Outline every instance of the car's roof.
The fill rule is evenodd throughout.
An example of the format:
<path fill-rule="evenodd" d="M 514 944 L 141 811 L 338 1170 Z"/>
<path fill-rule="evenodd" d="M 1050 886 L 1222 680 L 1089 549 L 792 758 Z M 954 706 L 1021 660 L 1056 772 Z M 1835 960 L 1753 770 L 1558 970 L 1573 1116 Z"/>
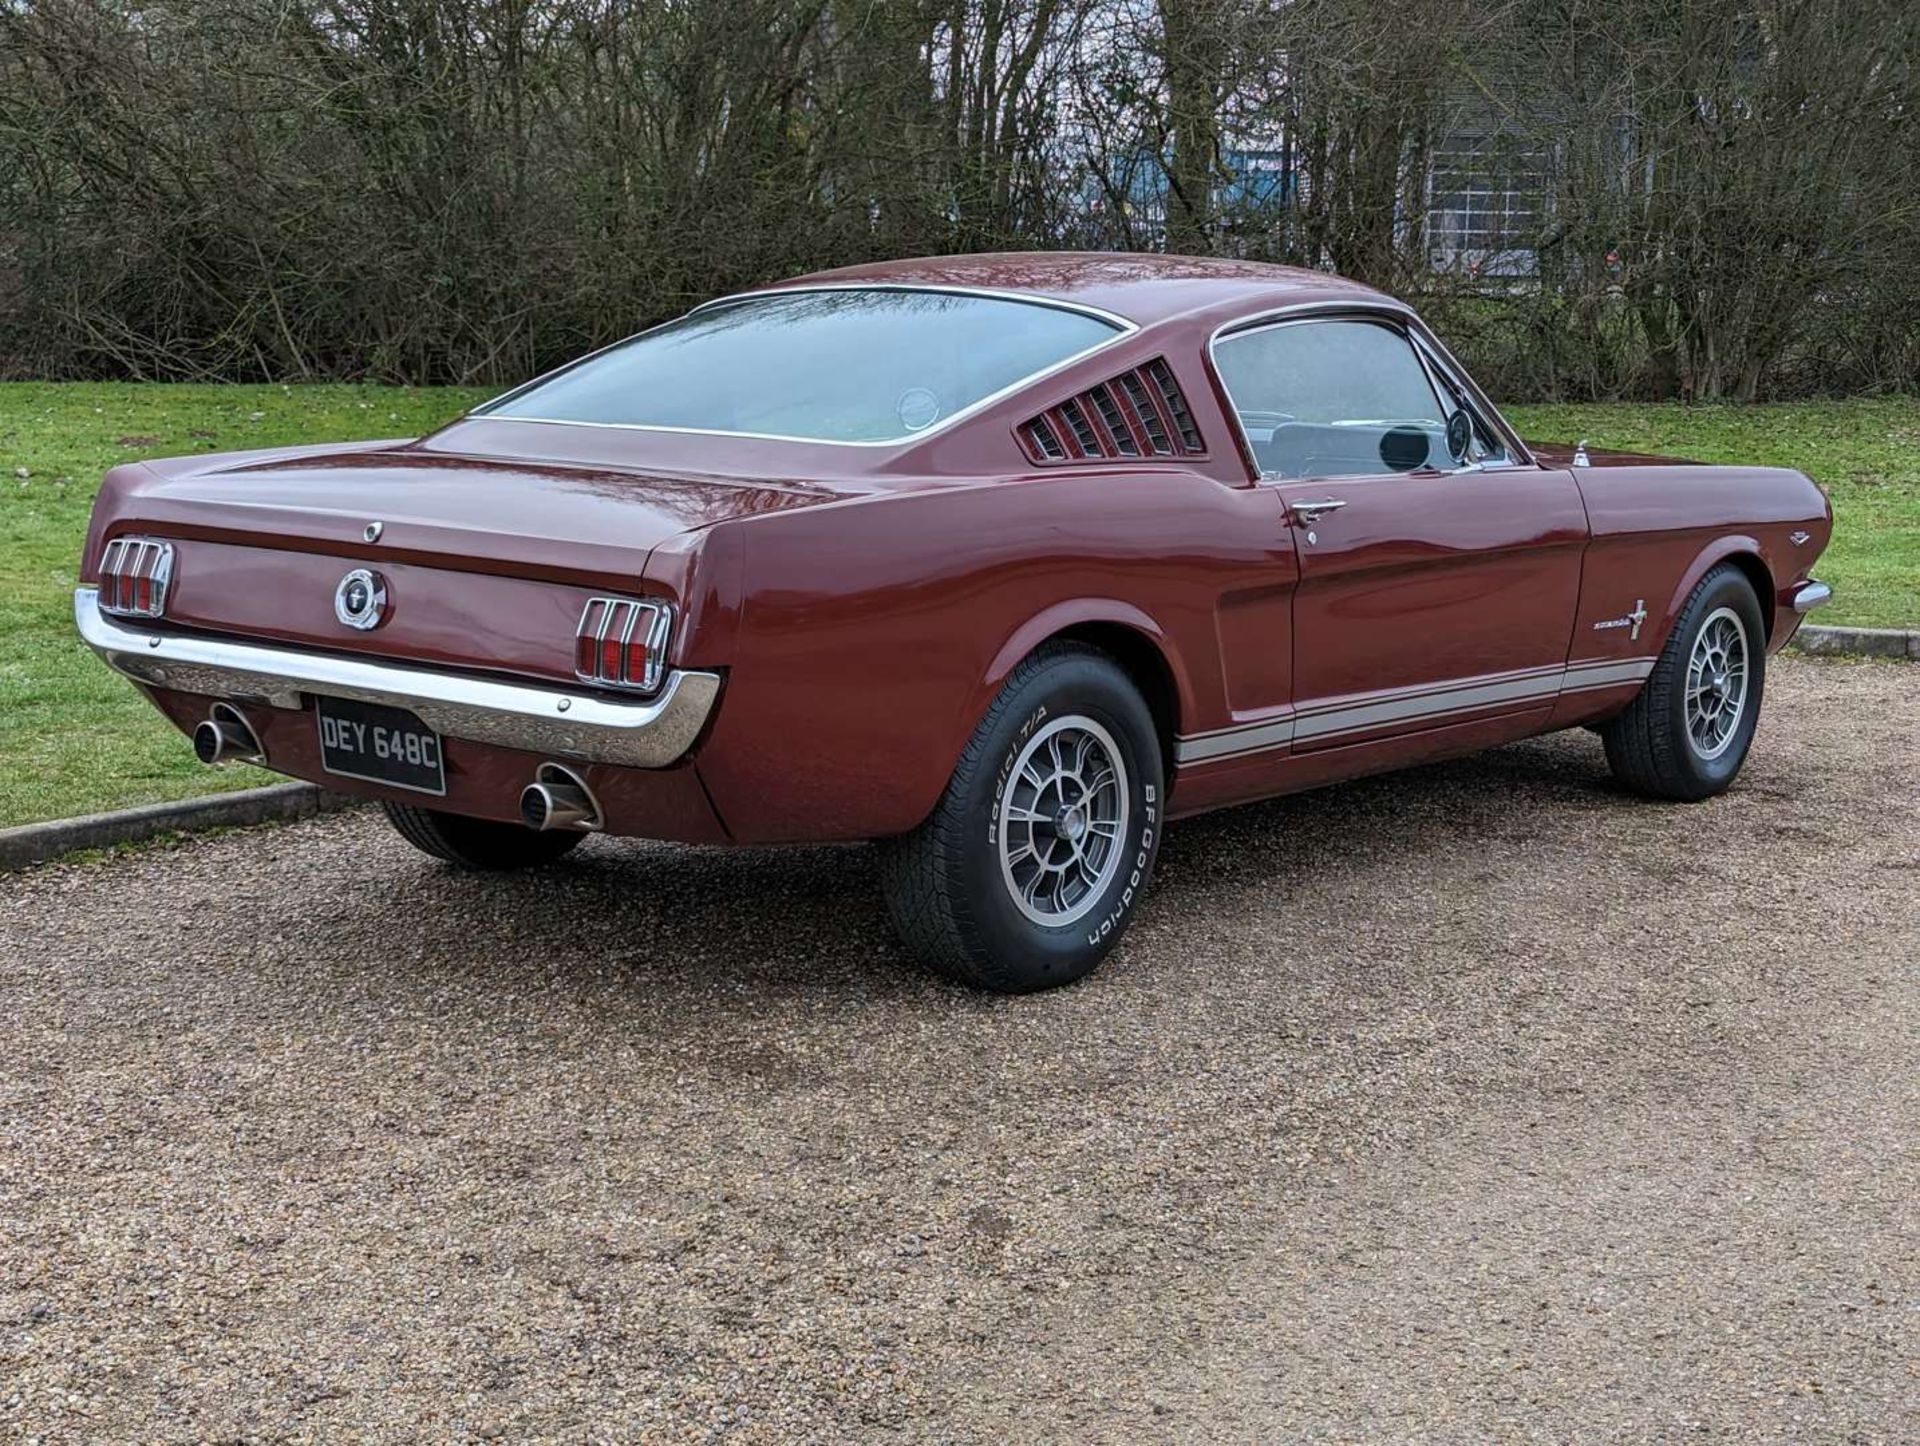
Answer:
<path fill-rule="evenodd" d="M 883 262 L 817 272 L 776 283 L 777 287 L 862 284 L 946 286 L 1009 292 L 1099 308 L 1144 326 L 1197 312 L 1318 301 L 1390 301 L 1382 293 L 1340 277 L 1304 269 L 1236 259 L 1140 253 L 1062 252 L 981 253 Z"/>

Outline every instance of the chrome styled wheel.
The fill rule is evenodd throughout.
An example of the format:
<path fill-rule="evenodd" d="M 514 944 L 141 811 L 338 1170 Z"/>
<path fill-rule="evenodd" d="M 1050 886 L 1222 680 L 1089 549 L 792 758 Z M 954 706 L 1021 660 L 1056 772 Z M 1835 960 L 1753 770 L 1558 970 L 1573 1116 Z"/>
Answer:
<path fill-rule="evenodd" d="M 1642 690 L 1619 714 L 1601 723 L 1599 730 L 1613 774 L 1626 786 L 1647 796 L 1695 802 L 1725 791 L 1741 769 L 1755 734 L 1764 697 L 1767 635 L 1759 594 L 1739 564 L 1729 561 L 1713 568 L 1697 584 L 1679 609 Z"/>
<path fill-rule="evenodd" d="M 956 982 L 1009 994 L 1064 985 L 1087 975 L 1118 944 L 1148 887 L 1163 826 L 1165 742 L 1141 687 L 1109 653 L 1060 639 L 1041 645 L 1010 672 L 962 751 L 938 806 L 912 833 L 881 842 L 880 865 L 888 912 L 902 939 L 930 967 Z"/>
<path fill-rule="evenodd" d="M 1029 739 L 1008 772 L 997 799 L 1001 880 L 1022 915 L 1044 927 L 1066 927 L 1093 909 L 1119 869 L 1130 815 L 1130 786 L 1123 755 L 1110 732 L 1089 717 L 1071 715 L 1050 721 Z"/>
<path fill-rule="evenodd" d="M 1713 761 L 1728 749 L 1739 730 L 1747 703 L 1751 653 L 1745 623 L 1731 607 L 1721 606 L 1707 617 L 1697 635 L 1691 652 L 1685 680 L 1684 707 L 1688 742 L 1699 758 Z"/>

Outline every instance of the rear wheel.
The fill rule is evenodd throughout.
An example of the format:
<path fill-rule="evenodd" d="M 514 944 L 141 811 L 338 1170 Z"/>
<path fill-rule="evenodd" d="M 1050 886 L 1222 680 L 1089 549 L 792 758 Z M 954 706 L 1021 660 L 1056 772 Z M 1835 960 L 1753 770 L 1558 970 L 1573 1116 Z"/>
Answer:
<path fill-rule="evenodd" d="M 1047 645 L 1017 667 L 976 731 L 933 815 L 911 834 L 882 845 L 882 879 L 890 915 L 903 940 L 929 967 L 961 983 L 1005 993 L 1027 992 L 1071 982 L 1092 970 L 1120 938 L 1150 877 L 1162 824 L 1163 762 L 1152 715 L 1126 674 L 1105 654 L 1072 645 Z"/>
<path fill-rule="evenodd" d="M 518 824 L 508 824 L 385 801 L 381 805 L 396 831 L 413 846 L 434 857 L 468 870 L 505 871 L 535 867 L 556 861 L 579 844 L 585 835 L 569 831 L 535 831 Z"/>
<path fill-rule="evenodd" d="M 1600 726 L 1600 732 L 1612 772 L 1623 784 L 1647 796 L 1695 802 L 1726 790 L 1739 771 L 1750 748 L 1762 700 L 1766 654 L 1764 624 L 1754 588 L 1737 566 L 1721 565 L 1704 577 L 1688 600 L 1643 689 L 1622 714 Z"/>

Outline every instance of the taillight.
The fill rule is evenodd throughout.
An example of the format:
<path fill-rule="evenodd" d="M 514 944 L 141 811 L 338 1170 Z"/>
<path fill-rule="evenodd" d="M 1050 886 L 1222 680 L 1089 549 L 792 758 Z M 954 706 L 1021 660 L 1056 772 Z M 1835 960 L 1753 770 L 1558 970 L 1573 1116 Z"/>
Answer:
<path fill-rule="evenodd" d="M 658 687 L 664 670 L 671 619 L 671 609 L 664 603 L 595 596 L 587 601 L 576 632 L 575 671 L 581 681 L 648 692 Z"/>
<path fill-rule="evenodd" d="M 102 556 L 98 606 L 106 613 L 124 616 L 162 617 L 173 572 L 174 550 L 170 543 L 153 539 L 122 536 L 108 542 Z"/>

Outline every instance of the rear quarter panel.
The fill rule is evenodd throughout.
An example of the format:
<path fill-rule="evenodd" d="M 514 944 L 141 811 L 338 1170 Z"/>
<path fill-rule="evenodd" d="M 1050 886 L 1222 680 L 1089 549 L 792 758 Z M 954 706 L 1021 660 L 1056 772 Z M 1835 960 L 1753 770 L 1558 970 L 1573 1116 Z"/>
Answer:
<path fill-rule="evenodd" d="M 1290 690 L 1289 596 L 1297 574 L 1290 539 L 1271 492 L 1167 467 L 1067 472 L 883 494 L 727 526 L 740 553 L 741 603 L 724 662 L 729 680 L 698 766 L 732 835 L 743 843 L 874 837 L 906 832 L 932 811 L 968 738 L 1008 672 L 1046 637 L 1081 622 L 1118 623 L 1154 641 L 1174 679 L 1180 730 L 1228 722 L 1228 708 L 1284 705 Z M 1222 661 L 1221 627 L 1237 634 L 1232 675 Z"/>

